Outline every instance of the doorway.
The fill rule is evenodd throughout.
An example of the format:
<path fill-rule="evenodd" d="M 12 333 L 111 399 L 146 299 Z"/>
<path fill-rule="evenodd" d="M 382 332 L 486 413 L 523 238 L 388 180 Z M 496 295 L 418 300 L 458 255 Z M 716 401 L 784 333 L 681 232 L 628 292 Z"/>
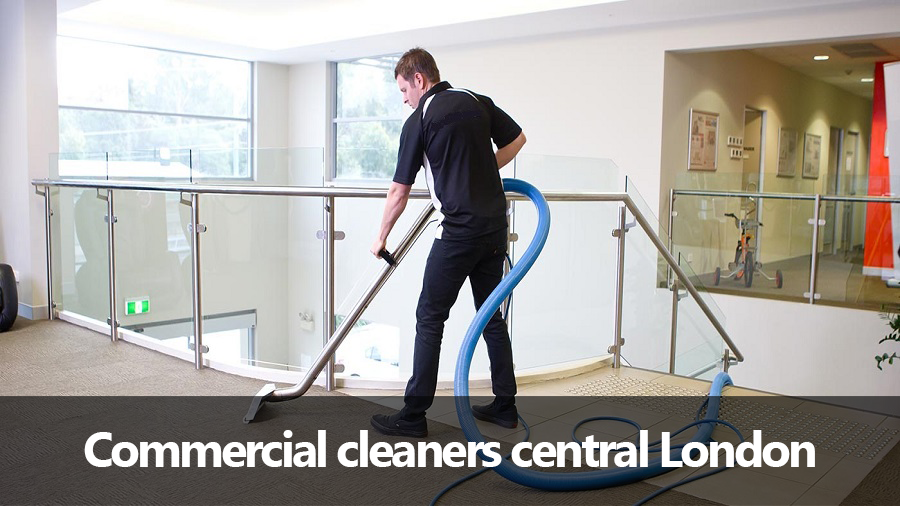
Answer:
<path fill-rule="evenodd" d="M 859 132 L 846 132 L 843 147 L 843 157 L 845 181 L 842 185 L 842 189 L 848 195 L 857 195 L 859 188 L 866 188 L 865 183 L 860 181 L 860 176 L 858 170 L 857 156 L 859 139 Z M 856 245 L 862 246 L 863 241 L 862 237 L 863 223 L 857 223 L 858 215 L 865 207 L 845 202 L 844 206 L 841 248 L 847 254 L 852 253 Z"/>
<path fill-rule="evenodd" d="M 840 189 L 842 185 L 841 170 L 843 165 L 841 157 L 844 133 L 842 128 L 831 127 L 829 136 L 827 172 L 825 195 L 840 195 Z M 822 252 L 828 254 L 836 255 L 840 247 L 840 235 L 841 227 L 838 222 L 839 212 L 843 213 L 842 204 L 834 201 L 825 201 L 824 206 L 825 223 L 823 231 Z"/>
<path fill-rule="evenodd" d="M 742 190 L 749 193 L 763 192 L 765 136 L 766 111 L 746 106 L 744 112 L 742 179 Z M 741 211 L 744 219 L 761 222 L 763 209 L 757 198 L 742 198 Z M 755 239 L 756 260 L 761 262 L 761 235 L 758 228 Z"/>
<path fill-rule="evenodd" d="M 845 196 L 856 195 L 858 187 L 863 186 L 858 181 L 858 172 L 857 155 L 859 139 L 859 132 L 845 132 L 842 128 L 831 127 L 830 132 L 826 194 L 830 195 Z M 853 252 L 854 244 L 863 242 L 858 237 L 862 233 L 855 230 L 855 206 L 849 202 L 825 202 L 826 225 L 824 229 L 823 252 L 841 256 L 845 259 L 849 258 Z"/>

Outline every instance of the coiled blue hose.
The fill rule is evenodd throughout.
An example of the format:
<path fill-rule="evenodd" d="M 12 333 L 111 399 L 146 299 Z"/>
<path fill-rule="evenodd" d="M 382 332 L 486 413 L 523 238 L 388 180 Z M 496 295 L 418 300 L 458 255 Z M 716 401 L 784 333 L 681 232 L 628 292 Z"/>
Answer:
<path fill-rule="evenodd" d="M 532 201 L 538 211 L 538 221 L 534 237 L 520 260 L 481 306 L 469 327 L 461 345 L 457 361 L 454 382 L 455 403 L 462 431 L 470 442 L 486 442 L 477 427 L 471 410 L 468 385 L 471 362 L 477 342 L 490 318 L 535 262 L 548 237 L 550 221 L 549 207 L 541 192 L 528 183 L 515 179 L 503 179 L 504 189 L 524 195 Z M 674 469 L 662 466 L 662 457 L 650 461 L 647 467 L 610 469 L 568 473 L 553 473 L 521 468 L 505 458 L 493 469 L 502 476 L 521 485 L 545 490 L 560 491 L 590 490 L 627 484 L 651 478 Z M 718 418 L 721 391 L 724 386 L 732 384 L 729 376 L 721 372 L 714 380 L 711 387 L 706 417 L 710 422 L 700 426 L 692 441 L 709 443 L 715 424 L 712 420 Z M 681 461 L 680 449 L 671 450 L 670 461 Z"/>

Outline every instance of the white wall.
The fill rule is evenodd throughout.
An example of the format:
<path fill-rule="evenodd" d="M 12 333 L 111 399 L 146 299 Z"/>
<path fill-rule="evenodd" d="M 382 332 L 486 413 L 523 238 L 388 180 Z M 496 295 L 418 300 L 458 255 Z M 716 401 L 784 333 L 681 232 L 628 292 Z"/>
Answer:
<path fill-rule="evenodd" d="M 43 201 L 35 195 L 29 180 L 36 178 L 47 178 L 51 153 L 58 151 L 58 130 L 56 76 L 56 0 L 1 0 L 0 5 L 0 105 L 4 113 L 0 116 L 0 262 L 7 263 L 19 272 L 18 296 L 23 313 L 46 314 L 46 272 Z"/>
<path fill-rule="evenodd" d="M 716 300 L 728 317 L 728 331 L 746 358 L 745 362 L 734 367 L 729 371 L 736 385 L 788 395 L 814 396 L 829 396 L 898 395 L 899 365 L 884 365 L 884 371 L 878 371 L 874 356 L 896 351 L 896 347 L 889 343 L 877 344 L 891 330 L 877 312 L 794 303 L 776 303 L 763 299 L 723 295 L 717 295 Z"/>

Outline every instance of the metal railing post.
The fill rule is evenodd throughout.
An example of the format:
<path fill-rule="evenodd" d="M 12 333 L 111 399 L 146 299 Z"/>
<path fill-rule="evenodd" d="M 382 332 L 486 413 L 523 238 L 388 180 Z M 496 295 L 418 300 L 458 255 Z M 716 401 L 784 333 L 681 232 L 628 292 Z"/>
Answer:
<path fill-rule="evenodd" d="M 626 208 L 624 205 L 619 208 L 619 220 L 618 229 L 613 231 L 613 236 L 618 239 L 618 250 L 617 259 L 616 282 L 615 319 L 615 341 L 611 348 L 614 356 L 613 363 L 613 368 L 619 368 L 621 365 L 621 348 L 623 344 L 622 335 L 622 324 L 624 280 L 625 246 L 626 220 Z"/>
<path fill-rule="evenodd" d="M 512 249 L 514 244 L 518 239 L 518 235 L 512 231 L 514 226 L 514 202 L 509 200 L 506 205 L 507 211 L 507 238 L 506 251 L 509 258 L 511 259 L 513 254 Z M 506 316 L 506 323 L 508 330 L 512 328 L 512 320 L 513 316 L 510 310 L 510 297 L 507 297 L 502 303 L 500 307 L 501 314 Z M 511 270 L 510 261 L 503 262 L 503 277 L 505 278 Z"/>
<path fill-rule="evenodd" d="M 201 278 L 200 243 L 200 233 L 205 232 L 206 227 L 199 223 L 199 194 L 192 192 L 190 201 L 191 209 L 191 221 L 190 225 L 191 239 L 192 269 L 192 298 L 194 341 L 194 359 L 195 369 L 203 369 L 203 351 L 202 339 L 203 333 L 203 316 L 201 300 L 202 291 Z"/>
<path fill-rule="evenodd" d="M 325 197 L 324 202 L 323 225 L 324 234 L 323 247 L 323 261 L 324 265 L 323 288 L 324 317 L 323 332 L 323 345 L 327 345 L 334 333 L 335 325 L 335 263 L 334 254 L 335 236 L 334 197 Z M 331 355 L 324 368 L 325 376 L 325 386 L 327 392 L 335 389 L 335 380 L 334 355 Z"/>
<path fill-rule="evenodd" d="M 114 342 L 118 340 L 117 303 L 116 280 L 115 241 L 115 223 L 117 220 L 114 211 L 114 192 L 108 188 L 106 198 L 107 206 L 108 242 L 109 290 L 110 315 L 109 319 L 111 340 Z"/>
<path fill-rule="evenodd" d="M 673 251 L 674 243 L 674 236 L 673 231 L 674 223 L 674 219 L 677 214 L 674 209 L 675 197 L 674 189 L 670 189 L 669 211 L 668 222 L 668 228 L 667 232 L 668 238 L 668 248 L 670 252 Z M 667 281 L 670 286 L 672 282 L 672 269 L 667 266 Z"/>
<path fill-rule="evenodd" d="M 45 226 L 45 238 L 47 270 L 47 288 L 48 316 L 49 320 L 55 320 L 53 297 L 53 286 L 52 263 L 51 259 L 52 245 L 51 223 L 52 211 L 50 203 L 50 187 L 45 185 L 43 194 L 44 200 Z"/>
<path fill-rule="evenodd" d="M 679 282 L 676 278 L 672 283 L 671 288 L 673 293 L 672 300 L 672 308 L 671 325 L 669 359 L 669 373 L 674 375 L 675 371 L 676 347 L 677 325 L 679 294 Z"/>
<path fill-rule="evenodd" d="M 818 236 L 819 228 L 821 195 L 815 194 L 813 216 L 811 223 L 813 226 L 810 270 L 809 291 L 808 295 L 810 304 L 814 304 L 816 297 L 817 268 L 818 246 Z"/>

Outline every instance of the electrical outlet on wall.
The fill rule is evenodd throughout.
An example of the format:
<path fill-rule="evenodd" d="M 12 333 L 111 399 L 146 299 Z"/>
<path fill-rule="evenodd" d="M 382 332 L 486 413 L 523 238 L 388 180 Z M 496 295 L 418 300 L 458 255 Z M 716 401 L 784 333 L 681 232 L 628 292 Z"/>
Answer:
<path fill-rule="evenodd" d="M 727 146 L 742 147 L 743 145 L 743 139 L 742 137 L 734 136 L 729 135 L 728 137 L 727 135 Z"/>

